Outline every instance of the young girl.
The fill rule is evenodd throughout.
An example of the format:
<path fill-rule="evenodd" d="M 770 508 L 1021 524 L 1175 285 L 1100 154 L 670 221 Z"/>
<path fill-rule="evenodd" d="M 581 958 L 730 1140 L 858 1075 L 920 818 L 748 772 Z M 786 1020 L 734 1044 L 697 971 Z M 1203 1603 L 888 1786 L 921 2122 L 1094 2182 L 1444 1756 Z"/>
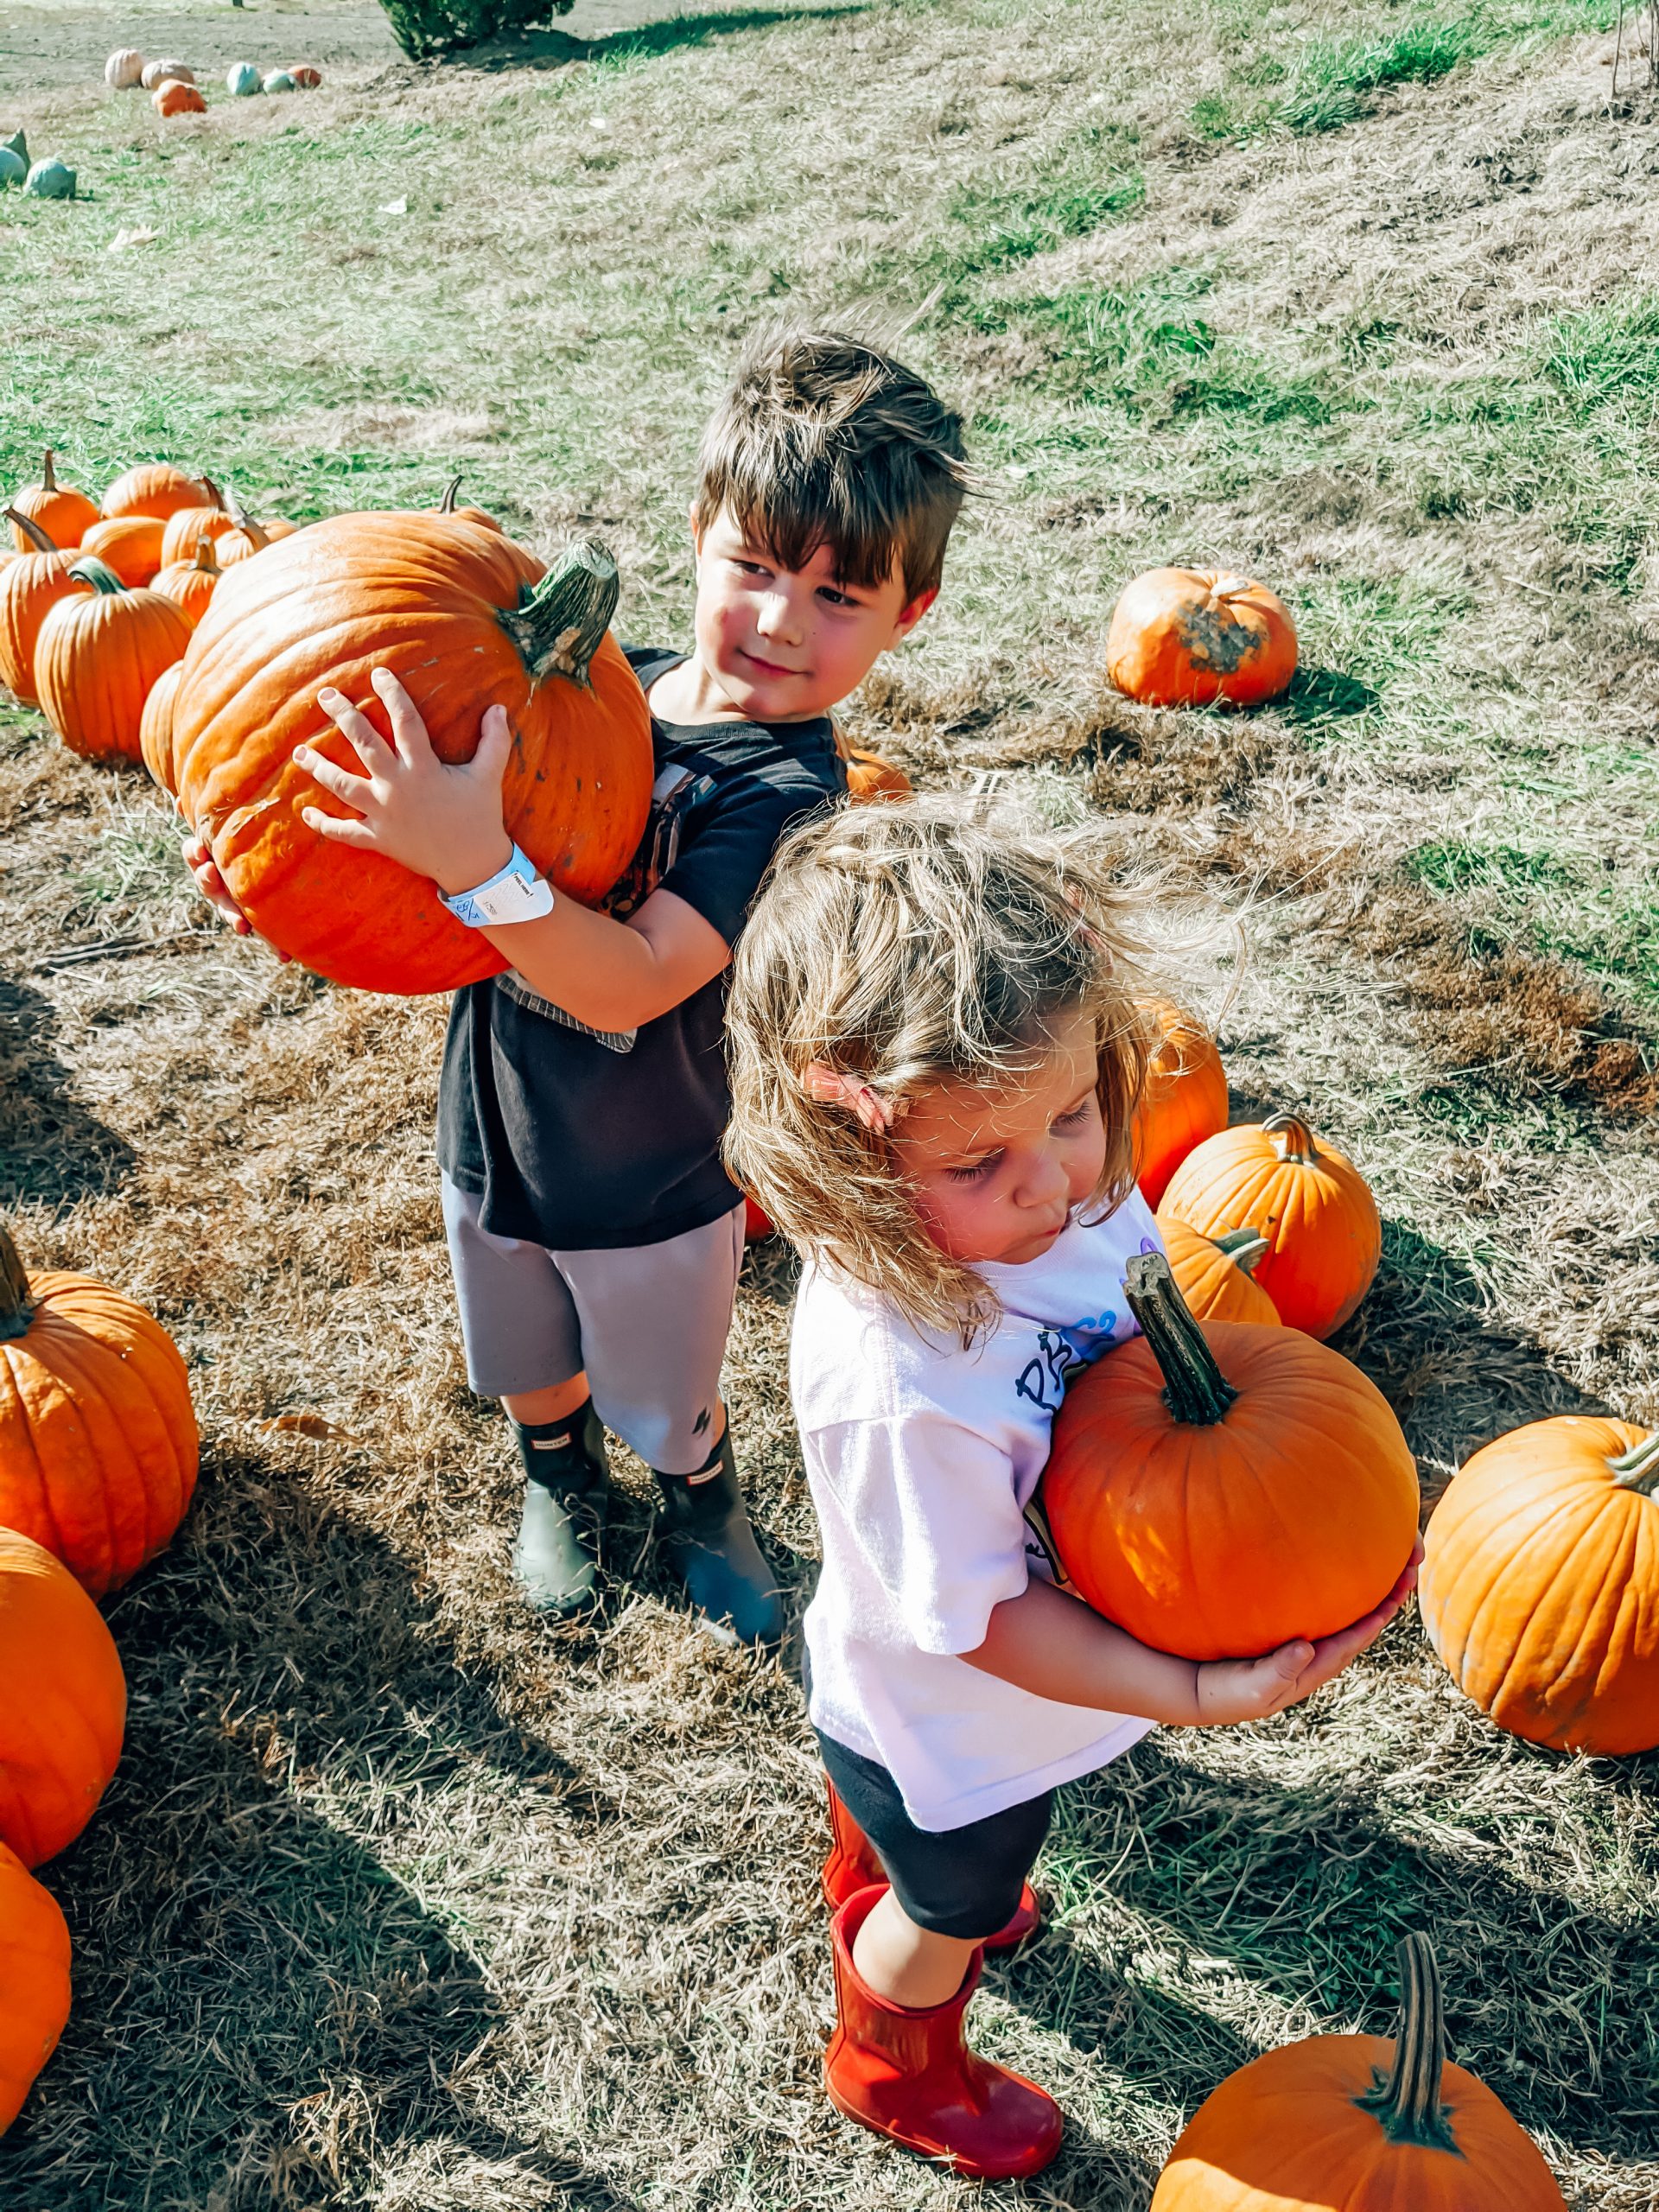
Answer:
<path fill-rule="evenodd" d="M 728 1153 L 741 1179 L 807 1259 L 792 1330 L 791 1391 L 823 1540 L 823 1573 L 806 1619 L 809 1709 L 828 1771 L 837 1848 L 828 1868 L 838 2018 L 825 2058 L 828 2094 L 843 2114 L 975 2177 L 1033 2174 L 1058 2150 L 1061 2114 L 1043 2089 L 968 2050 L 962 2023 L 988 1942 L 1017 1942 L 1038 1921 L 1028 1876 L 1046 1834 L 1056 1786 L 1105 1766 L 1153 1726 L 1214 1726 L 1262 1718 L 1310 1695 L 1373 1640 L 1406 1598 L 1414 1565 L 1377 1611 L 1321 1643 L 1293 1643 L 1264 1657 L 1199 1665 L 1147 1649 L 1058 1589 L 1024 1512 L 1039 1478 L 1068 1375 L 1135 1332 L 1122 1288 L 1126 1262 L 1157 1243 L 1154 1220 L 1133 1182 L 1130 1126 L 1147 1057 L 1139 900 L 1116 880 L 1095 833 L 1050 834 L 1010 823 L 957 797 L 843 811 L 800 830 L 784 846 L 739 948 L 728 1010 L 734 1105 Z"/>

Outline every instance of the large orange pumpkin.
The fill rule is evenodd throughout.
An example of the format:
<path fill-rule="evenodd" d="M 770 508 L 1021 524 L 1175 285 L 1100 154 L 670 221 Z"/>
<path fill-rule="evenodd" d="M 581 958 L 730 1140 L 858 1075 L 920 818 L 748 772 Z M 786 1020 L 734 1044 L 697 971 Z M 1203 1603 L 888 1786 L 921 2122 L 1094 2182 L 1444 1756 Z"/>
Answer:
<path fill-rule="evenodd" d="M 16 2117 L 35 2078 L 52 2056 L 70 2014 L 71 1942 L 63 1913 L 48 1891 L 32 1877 L 16 1855 L 0 1845 L 0 2136 Z"/>
<path fill-rule="evenodd" d="M 1157 1208 L 1176 1168 L 1200 1142 L 1226 1128 L 1230 1103 L 1227 1081 L 1213 1038 L 1199 1021 L 1167 1000 L 1143 1001 L 1142 1011 L 1152 1019 L 1158 1033 L 1133 1125 L 1137 1181 L 1148 1204 Z"/>
<path fill-rule="evenodd" d="M 182 508 L 200 508 L 209 502 L 206 485 L 167 462 L 151 462 L 137 465 L 113 481 L 105 493 L 101 512 L 105 518 L 135 515 L 158 518 L 164 521 Z"/>
<path fill-rule="evenodd" d="M 1267 1250 L 1266 1240 L 1248 1230 L 1228 1232 L 1212 1241 L 1177 1219 L 1159 1216 L 1158 1224 L 1173 1278 L 1195 1319 L 1230 1321 L 1281 1326 L 1281 1318 L 1270 1298 L 1253 1279 L 1251 1269 Z"/>
<path fill-rule="evenodd" d="M 162 568 L 193 562 L 202 543 L 212 543 L 235 530 L 236 524 L 218 486 L 209 479 L 202 480 L 207 499 L 202 505 L 179 509 L 165 519 L 162 545 Z"/>
<path fill-rule="evenodd" d="M 204 537 L 198 538 L 194 554 L 165 565 L 154 579 L 154 590 L 174 601 L 193 630 L 206 612 L 222 572 L 216 560 L 213 538 Z"/>
<path fill-rule="evenodd" d="M 1620 1756 L 1659 1747 L 1659 1433 L 1604 1417 L 1563 1416 L 1527 1425 L 1476 1452 L 1452 1480 L 1429 1519 L 1419 1596 L 1425 1630 L 1459 1688 L 1500 1726 L 1524 1738 L 1557 1749 Z"/>
<path fill-rule="evenodd" d="M 156 785 L 171 798 L 176 798 L 176 776 L 173 764 L 172 741 L 173 709 L 182 670 L 182 660 L 164 670 L 152 686 L 144 704 L 140 724 L 139 756 Z"/>
<path fill-rule="evenodd" d="M 88 496 L 73 487 L 58 484 L 52 449 L 44 452 L 41 481 L 23 486 L 12 497 L 11 506 L 16 512 L 11 525 L 14 540 L 18 550 L 41 550 L 22 525 L 26 519 L 45 532 L 55 549 L 77 546 L 86 529 L 99 519 L 99 508 Z"/>
<path fill-rule="evenodd" d="M 93 760 L 141 758 L 140 733 L 143 707 L 152 684 L 165 669 L 182 658 L 192 632 L 174 601 L 149 589 L 128 590 L 102 561 L 82 556 L 70 572 L 93 588 L 88 596 L 64 600 L 49 610 L 40 627 L 35 654 L 35 675 L 42 709 L 70 751 Z"/>
<path fill-rule="evenodd" d="M 1198 1661 L 1260 1656 L 1296 1637 L 1319 1638 L 1351 1624 L 1382 1601 L 1409 1560 L 1416 1536 L 1419 1497 L 1414 1463 L 1395 1417 L 1373 1383 L 1342 1356 L 1289 1328 L 1193 1320 L 1160 1253 L 1130 1260 L 1124 1289 L 1143 1334 L 1114 1349 L 1071 1383 L 1056 1418 L 1042 1489 L 1043 1507 L 1065 1575 L 1089 1605 L 1154 1648 Z"/>
<path fill-rule="evenodd" d="M 1565 2202 L 1538 2149 L 1492 2091 L 1447 2057 L 1438 1971 L 1427 1938 L 1414 1933 L 1398 1946 L 1403 2005 L 1395 2037 L 1346 2034 L 1314 2037 L 1267 2052 L 1233 2073 L 1209 2096 L 1179 2137 L 1153 2194 L 1150 2212 L 1565 2212 Z"/>
<path fill-rule="evenodd" d="M 60 599 L 86 594 L 91 588 L 72 573 L 75 553 L 57 550 L 45 533 L 12 508 L 3 511 L 16 529 L 20 524 L 37 550 L 18 556 L 0 569 L 0 678 L 23 704 L 39 703 L 34 672 L 35 652 L 40 628 L 48 613 Z"/>
<path fill-rule="evenodd" d="M 167 1331 L 135 1300 L 89 1277 L 61 1271 L 24 1272 L 10 1235 L 0 1229 L 0 1523 L 35 1539 L 53 1552 L 95 1599 L 121 1586 L 170 1541 L 188 1507 L 197 1479 L 199 1435 L 184 1363 Z"/>
<path fill-rule="evenodd" d="M 1255 704 L 1275 696 L 1290 684 L 1298 662 L 1294 621 L 1282 601 L 1266 587 L 1234 574 L 1165 567 L 1144 573 L 1127 586 L 1113 613 L 1107 645 L 1107 672 L 1112 683 L 1128 696 L 1150 705 Z"/>
<path fill-rule="evenodd" d="M 130 589 L 149 586 L 162 566 L 166 524 L 157 518 L 124 515 L 91 524 L 83 537 L 79 552 L 103 561 Z"/>
<path fill-rule="evenodd" d="M 93 1601 L 51 1551 L 10 1528 L 0 1527 L 0 1678 L 7 1693 L 0 1704 L 0 1840 L 31 1868 L 56 1855 L 80 1834 L 99 1802 L 118 1763 L 124 1729 L 126 1694 L 123 1671 L 111 1633 Z"/>
<path fill-rule="evenodd" d="M 1212 1237 L 1246 1227 L 1266 1237 L 1268 1248 L 1253 1270 L 1286 1324 L 1323 1339 L 1354 1313 L 1375 1276 L 1381 1253 L 1381 1223 L 1374 1198 L 1363 1175 L 1346 1155 L 1325 1141 L 1317 1143 L 1307 1124 L 1295 1116 L 1279 1114 L 1263 1122 L 1227 1129 L 1200 1144 L 1177 1169 L 1164 1194 L 1160 1211 Z"/>
<path fill-rule="evenodd" d="M 502 970 L 504 956 L 442 908 L 431 885 L 384 857 L 327 842 L 302 821 L 302 808 L 346 812 L 289 760 L 301 741 L 356 771 L 357 755 L 316 704 L 319 689 L 334 684 L 385 732 L 386 711 L 368 682 L 375 665 L 390 667 L 407 686 L 443 760 L 471 759 L 486 706 L 505 705 L 515 735 L 503 788 L 507 830 L 556 887 L 584 903 L 598 900 L 631 858 L 644 828 L 652 775 L 649 711 L 627 664 L 606 629 L 616 597 L 615 566 L 601 547 L 577 547 L 533 590 L 526 579 L 540 565 L 501 534 L 430 513 L 345 514 L 315 524 L 226 574 L 190 645 L 173 716 L 180 801 L 256 931 L 315 970 L 361 988 L 405 993 L 445 990 Z"/>

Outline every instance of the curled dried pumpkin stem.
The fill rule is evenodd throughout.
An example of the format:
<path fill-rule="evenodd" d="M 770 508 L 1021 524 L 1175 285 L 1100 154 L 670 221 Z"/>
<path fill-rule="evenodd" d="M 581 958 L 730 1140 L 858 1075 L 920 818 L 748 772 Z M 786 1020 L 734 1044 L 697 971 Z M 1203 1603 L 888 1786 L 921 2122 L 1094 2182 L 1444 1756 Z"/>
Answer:
<path fill-rule="evenodd" d="M 449 481 L 442 498 L 437 512 L 442 514 L 452 514 L 456 512 L 460 488 L 463 480 L 462 474 L 458 473 Z"/>
<path fill-rule="evenodd" d="M 1175 1421 L 1197 1426 L 1214 1426 L 1221 1421 L 1239 1395 L 1224 1378 L 1200 1327 L 1184 1300 L 1163 1254 L 1141 1254 L 1128 1262 L 1124 1280 L 1127 1300 L 1165 1380 L 1165 1401 Z"/>
<path fill-rule="evenodd" d="M 1211 1240 L 1245 1274 L 1252 1274 L 1255 1264 L 1269 1249 L 1269 1240 L 1254 1229 L 1246 1227 L 1220 1234 Z"/>
<path fill-rule="evenodd" d="M 34 520 L 11 505 L 3 510 L 3 518 L 26 536 L 38 552 L 54 553 L 60 550 L 48 534 Z"/>
<path fill-rule="evenodd" d="M 95 556 L 84 556 L 73 563 L 68 573 L 101 594 L 114 594 L 126 591 L 128 588 L 111 567 Z"/>
<path fill-rule="evenodd" d="M 1651 1497 L 1659 1492 L 1659 1429 L 1625 1453 L 1607 1462 L 1619 1487 Z"/>
<path fill-rule="evenodd" d="M 1284 1137 L 1285 1142 L 1281 1156 L 1286 1161 L 1299 1164 L 1310 1164 L 1317 1161 L 1319 1156 L 1311 1128 L 1299 1117 L 1290 1114 L 1275 1114 L 1267 1118 L 1262 1124 L 1264 1131 L 1273 1137 Z"/>
<path fill-rule="evenodd" d="M 586 688 L 589 666 L 609 626 L 620 593 L 616 564 L 609 550 L 596 539 L 584 539 L 568 547 L 558 565 L 537 586 L 522 590 L 518 608 L 503 612 L 499 619 L 517 646 L 534 682 L 556 674 Z"/>
<path fill-rule="evenodd" d="M 0 1224 L 0 1343 L 24 1336 L 32 1324 L 33 1315 L 27 1273 L 10 1232 Z"/>
<path fill-rule="evenodd" d="M 1433 2147 L 1460 2154 L 1448 2110 L 1440 2097 L 1446 2056 L 1442 1995 L 1437 1964 L 1428 1938 L 1416 1931 L 1402 1939 L 1395 1951 L 1401 1975 L 1402 2008 L 1391 2071 L 1386 2076 L 1378 2069 L 1371 2088 L 1354 2100 L 1357 2107 L 1376 2115 L 1390 2142 Z"/>

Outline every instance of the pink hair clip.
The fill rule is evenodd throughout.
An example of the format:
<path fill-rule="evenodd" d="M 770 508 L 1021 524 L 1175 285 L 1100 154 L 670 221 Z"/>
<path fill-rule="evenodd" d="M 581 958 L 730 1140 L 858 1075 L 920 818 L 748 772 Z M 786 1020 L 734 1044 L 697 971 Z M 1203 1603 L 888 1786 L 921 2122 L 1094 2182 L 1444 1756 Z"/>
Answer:
<path fill-rule="evenodd" d="M 849 1109 L 866 1129 L 875 1135 L 887 1135 L 903 1115 L 908 1100 L 887 1101 L 869 1085 L 851 1074 L 839 1072 L 821 1061 L 812 1061 L 802 1072 L 800 1082 L 808 1095 L 819 1103 L 841 1104 Z"/>

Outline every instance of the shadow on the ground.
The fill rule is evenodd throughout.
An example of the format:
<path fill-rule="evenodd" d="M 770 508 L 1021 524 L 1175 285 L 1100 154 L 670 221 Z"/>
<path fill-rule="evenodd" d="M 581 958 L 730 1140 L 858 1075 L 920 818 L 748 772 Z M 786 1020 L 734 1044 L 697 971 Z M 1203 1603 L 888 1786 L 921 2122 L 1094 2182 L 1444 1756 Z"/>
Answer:
<path fill-rule="evenodd" d="M 779 25 L 811 20 L 833 20 L 865 12 L 870 0 L 843 0 L 843 4 L 722 9 L 675 16 L 592 38 L 581 38 L 554 29 L 495 41 L 446 57 L 440 66 L 447 69 L 470 69 L 488 73 L 522 68 L 558 68 L 575 62 L 654 56 L 700 46 L 715 38 L 769 29 Z"/>
<path fill-rule="evenodd" d="M 118 1186 L 135 1165 L 133 1148 L 74 1099 L 73 1076 L 51 1049 L 59 1014 L 48 997 L 16 978 L 0 976 L 0 1208 L 9 1209 L 30 1201 L 54 1208 Z"/>

